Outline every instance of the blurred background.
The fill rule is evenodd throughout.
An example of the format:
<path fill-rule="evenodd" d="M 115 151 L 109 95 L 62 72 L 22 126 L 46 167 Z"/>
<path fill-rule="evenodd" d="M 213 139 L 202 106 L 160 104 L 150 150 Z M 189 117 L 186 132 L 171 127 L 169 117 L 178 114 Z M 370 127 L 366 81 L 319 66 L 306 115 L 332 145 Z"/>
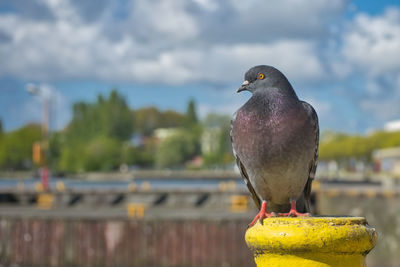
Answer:
<path fill-rule="evenodd" d="M 251 67 L 260 64 L 273 65 L 282 71 L 291 82 L 299 97 L 315 106 L 320 122 L 320 160 L 313 188 L 312 202 L 314 214 L 364 216 L 379 232 L 379 243 L 368 257 L 369 266 L 398 266 L 400 243 L 400 6 L 399 0 L 368 1 L 352 0 L 234 1 L 190 0 L 162 1 L 122 0 L 112 1 L 8 0 L 0 2 L 0 260 L 2 266 L 254 266 L 253 259 L 244 242 L 244 233 L 256 210 L 234 163 L 229 136 L 230 116 L 250 97 L 249 93 L 236 94 L 236 90 L 243 82 L 244 73 Z"/>

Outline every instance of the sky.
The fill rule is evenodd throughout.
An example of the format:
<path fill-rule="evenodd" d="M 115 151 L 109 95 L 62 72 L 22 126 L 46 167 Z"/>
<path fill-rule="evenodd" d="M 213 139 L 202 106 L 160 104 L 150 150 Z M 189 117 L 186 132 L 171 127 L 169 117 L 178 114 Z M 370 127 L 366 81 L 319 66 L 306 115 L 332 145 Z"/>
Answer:
<path fill-rule="evenodd" d="M 196 99 L 198 113 L 202 117 L 211 112 L 231 114 L 251 97 L 247 92 L 236 94 L 236 90 L 243 81 L 244 73 L 253 66 L 263 64 L 275 66 L 287 76 L 299 98 L 313 104 L 319 116 L 321 131 L 330 130 L 364 134 L 383 127 L 386 122 L 400 118 L 400 0 L 353 0 L 271 0 L 267 1 L 213 0 L 99 0 L 95 1 L 83 0 L 2 0 L 0 4 L 0 115 L 5 130 L 13 130 L 27 123 L 41 121 L 43 96 L 50 98 L 52 130 L 62 129 L 71 119 L 72 105 L 77 101 L 95 101 L 98 94 L 107 95 L 112 88 L 117 88 L 133 109 L 153 105 L 163 110 L 168 109 L 184 111 L 189 99 Z M 41 89 L 42 96 L 27 94 L 26 87 L 30 83 Z"/>

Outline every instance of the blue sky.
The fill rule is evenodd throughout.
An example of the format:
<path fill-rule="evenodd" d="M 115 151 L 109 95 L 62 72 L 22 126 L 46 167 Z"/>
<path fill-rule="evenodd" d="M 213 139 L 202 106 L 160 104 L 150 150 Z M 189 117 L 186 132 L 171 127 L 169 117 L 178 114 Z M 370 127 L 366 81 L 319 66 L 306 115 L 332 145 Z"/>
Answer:
<path fill-rule="evenodd" d="M 382 128 L 387 121 L 400 119 L 400 1 L 294 0 L 279 1 L 197 0 L 154 1 L 142 0 L 105 0 L 93 1 L 61 0 L 0 1 L 0 115 L 5 129 L 11 130 L 30 122 L 41 122 L 41 99 L 26 92 L 26 84 L 33 83 L 52 99 L 52 129 L 62 129 L 71 117 L 71 105 L 78 100 L 94 101 L 99 93 L 106 94 L 113 88 L 117 88 L 127 99 L 132 108 L 154 105 L 162 109 L 184 110 L 189 98 L 196 99 L 199 115 L 204 116 L 210 112 L 231 114 L 248 99 L 249 93 L 236 94 L 235 90 L 242 82 L 245 71 L 256 64 L 274 65 L 286 75 L 300 98 L 313 104 L 319 115 L 321 128 L 354 133 L 363 133 Z"/>

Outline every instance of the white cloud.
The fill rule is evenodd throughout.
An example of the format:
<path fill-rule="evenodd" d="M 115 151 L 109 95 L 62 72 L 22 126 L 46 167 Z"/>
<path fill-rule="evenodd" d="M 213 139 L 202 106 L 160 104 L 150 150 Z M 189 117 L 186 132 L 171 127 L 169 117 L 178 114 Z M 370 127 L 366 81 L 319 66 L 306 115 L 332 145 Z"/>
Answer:
<path fill-rule="evenodd" d="M 383 122 L 400 117 L 400 59 L 400 9 L 391 7 L 387 9 L 383 14 L 376 16 L 371 16 L 364 14 L 359 14 L 349 24 L 346 31 L 343 34 L 343 39 L 342 54 L 343 60 L 340 64 L 352 68 L 352 71 L 347 71 L 346 75 L 352 73 L 359 76 L 365 85 L 363 92 L 358 98 L 358 105 L 366 114 Z"/>
<path fill-rule="evenodd" d="M 364 14 L 358 15 L 349 27 L 351 28 L 343 35 L 343 53 L 347 60 L 358 68 L 365 70 L 368 74 L 374 76 L 383 74 L 394 71 L 397 72 L 400 70 L 400 62 L 399 58 L 400 52 L 400 10 L 396 8 L 388 8 L 382 16 L 375 17 Z"/>
<path fill-rule="evenodd" d="M 192 0 L 200 6 L 208 11 L 213 11 L 217 10 L 219 5 L 218 4 L 216 1 L 210 0 Z"/>
<path fill-rule="evenodd" d="M 217 18 L 224 15 L 227 10 L 220 2 L 200 1 L 158 1 L 152 2 L 141 0 L 131 2 L 127 7 L 128 17 L 121 21 L 113 20 L 111 14 L 104 14 L 101 20 L 87 23 L 78 11 L 79 7 L 69 1 L 49 0 L 45 3 L 53 16 L 52 20 L 35 20 L 15 14 L 0 14 L 0 31 L 10 37 L 10 41 L 0 43 L 0 56 L 7 63 L 0 66 L 0 76 L 9 75 L 41 81 L 53 81 L 69 79 L 86 79 L 118 81 L 181 84 L 189 82 L 219 82 L 226 83 L 241 79 L 245 71 L 252 66 L 259 64 L 268 64 L 276 66 L 291 78 L 300 81 L 314 81 L 322 78 L 325 71 L 318 52 L 317 41 L 298 37 L 288 38 L 283 37 L 294 29 L 306 36 L 319 33 L 324 24 L 316 17 L 327 16 L 330 7 L 332 13 L 339 12 L 344 6 L 345 0 L 327 1 L 318 1 L 309 8 L 305 8 L 303 1 L 293 1 L 290 9 L 286 3 L 273 1 L 267 5 L 253 2 L 241 5 L 234 1 L 229 3 L 232 15 L 241 25 L 239 30 L 258 35 L 258 41 L 253 38 L 243 38 L 240 33 L 229 28 L 225 32 L 224 21 L 212 23 L 217 33 L 231 42 L 203 39 L 209 35 L 210 29 L 206 27 L 208 15 Z M 263 37 L 267 32 L 279 30 L 281 37 L 268 38 Z M 254 31 L 250 29 L 256 21 L 261 21 L 260 27 L 267 30 Z M 191 5 L 201 6 L 203 12 L 198 11 Z M 264 20 L 256 18 L 263 15 L 268 14 Z M 297 23 L 295 19 L 301 19 L 303 23 Z M 280 12 L 281 16 L 276 15 L 276 9 Z M 114 24 L 115 30 L 111 30 Z"/>
<path fill-rule="evenodd" d="M 205 36 L 212 40 L 217 40 L 223 42 L 239 42 L 245 40 L 248 42 L 253 42 L 268 41 L 279 38 L 311 38 L 327 34 L 327 24 L 343 12 L 347 4 L 347 0 L 288 0 L 284 1 L 276 0 L 262 1 L 252 0 L 246 1 L 236 0 L 224 1 L 226 0 L 218 1 L 221 7 L 218 11 L 210 14 L 201 14 L 200 18 L 202 19 L 205 30 Z"/>
<path fill-rule="evenodd" d="M 400 118 L 400 107 L 399 103 L 400 99 L 399 97 L 397 97 L 393 99 L 386 99 L 378 101 L 377 101 L 373 99 L 367 99 L 363 100 L 360 102 L 361 108 L 368 112 L 369 114 L 373 114 L 373 117 L 377 118 L 383 122 L 385 122 Z"/>
<path fill-rule="evenodd" d="M 147 39 L 156 40 L 161 42 L 173 39 L 175 41 L 182 41 L 196 37 L 198 33 L 198 27 L 194 18 L 185 8 L 185 0 L 167 1 L 159 1 L 137 0 L 132 6 L 132 14 L 131 18 L 132 22 L 131 26 L 136 28 L 135 32 L 143 36 Z"/>
<path fill-rule="evenodd" d="M 241 44 L 230 47 L 223 48 L 217 47 L 216 55 L 220 54 L 225 56 L 225 61 L 230 59 L 239 66 L 246 66 L 250 67 L 255 65 L 264 64 L 273 65 L 280 69 L 293 79 L 300 80 L 312 80 L 320 78 L 323 76 L 323 67 L 316 53 L 316 48 L 314 42 L 293 40 L 283 40 L 264 44 L 259 44 L 253 45 L 245 44 Z"/>
<path fill-rule="evenodd" d="M 303 81 L 308 81 L 318 79 L 323 76 L 323 67 L 320 60 L 314 52 L 315 48 L 312 42 L 289 40 L 282 41 L 266 44 L 247 44 L 225 45 L 217 45 L 204 49 L 188 49 L 174 50 L 163 53 L 156 59 L 139 61 L 133 64 L 133 74 L 138 79 L 149 82 L 154 81 L 155 77 L 164 81 L 172 83 L 181 83 L 197 81 L 222 82 L 237 81 L 241 81 L 246 70 L 254 65 L 265 64 L 274 65 L 280 69 L 292 79 Z"/>
<path fill-rule="evenodd" d="M 338 87 L 353 87 L 347 80 L 360 80 L 363 87 L 345 92 L 354 103 L 354 110 L 382 119 L 393 119 L 398 111 L 396 101 L 400 101 L 400 13 L 398 8 L 389 8 L 382 14 L 374 16 L 356 13 L 353 19 L 344 16 L 348 0 L 333 0 L 242 1 L 234 0 L 150 1 L 144 0 L 112 1 L 105 0 L 86 5 L 82 1 L 62 0 L 32 1 L 27 9 L 23 1 L 17 0 L 24 12 L 0 13 L 0 57 L 4 61 L 0 66 L 0 77 L 13 76 L 21 79 L 42 82 L 51 82 L 75 79 L 85 79 L 95 81 L 130 82 L 165 84 L 210 83 L 224 86 L 228 84 L 240 83 L 246 70 L 255 65 L 262 64 L 274 65 L 286 75 L 296 88 L 318 88 L 334 91 Z M 236 99 L 224 98 L 221 108 L 204 105 L 201 110 L 234 111 L 239 103 Z M 311 97 L 320 113 L 329 113 L 330 106 L 316 97 Z M 385 108 L 379 108 L 378 102 L 384 104 Z M 41 12 L 47 15 L 39 19 Z"/>

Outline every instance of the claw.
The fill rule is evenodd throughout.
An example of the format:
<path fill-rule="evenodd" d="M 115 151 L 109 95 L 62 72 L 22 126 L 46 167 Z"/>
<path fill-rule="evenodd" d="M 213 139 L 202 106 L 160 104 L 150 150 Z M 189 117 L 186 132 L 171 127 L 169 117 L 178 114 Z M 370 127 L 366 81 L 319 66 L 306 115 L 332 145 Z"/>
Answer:
<path fill-rule="evenodd" d="M 287 213 L 279 213 L 279 216 L 295 217 L 308 217 L 311 215 L 308 213 L 302 213 L 298 212 L 295 210 L 291 210 Z"/>
<path fill-rule="evenodd" d="M 291 203 L 291 208 L 289 212 L 287 213 L 279 213 L 279 216 L 296 217 L 307 217 L 311 215 L 308 213 L 301 213 L 296 210 L 296 200 L 292 200 Z"/>
<path fill-rule="evenodd" d="M 258 220 L 261 225 L 263 225 L 263 220 L 266 218 L 275 217 L 276 215 L 276 213 L 272 212 L 271 213 L 267 212 L 267 202 L 263 200 L 261 208 L 259 212 L 255 217 L 252 222 L 248 225 L 248 228 L 252 227 L 256 222 Z"/>

